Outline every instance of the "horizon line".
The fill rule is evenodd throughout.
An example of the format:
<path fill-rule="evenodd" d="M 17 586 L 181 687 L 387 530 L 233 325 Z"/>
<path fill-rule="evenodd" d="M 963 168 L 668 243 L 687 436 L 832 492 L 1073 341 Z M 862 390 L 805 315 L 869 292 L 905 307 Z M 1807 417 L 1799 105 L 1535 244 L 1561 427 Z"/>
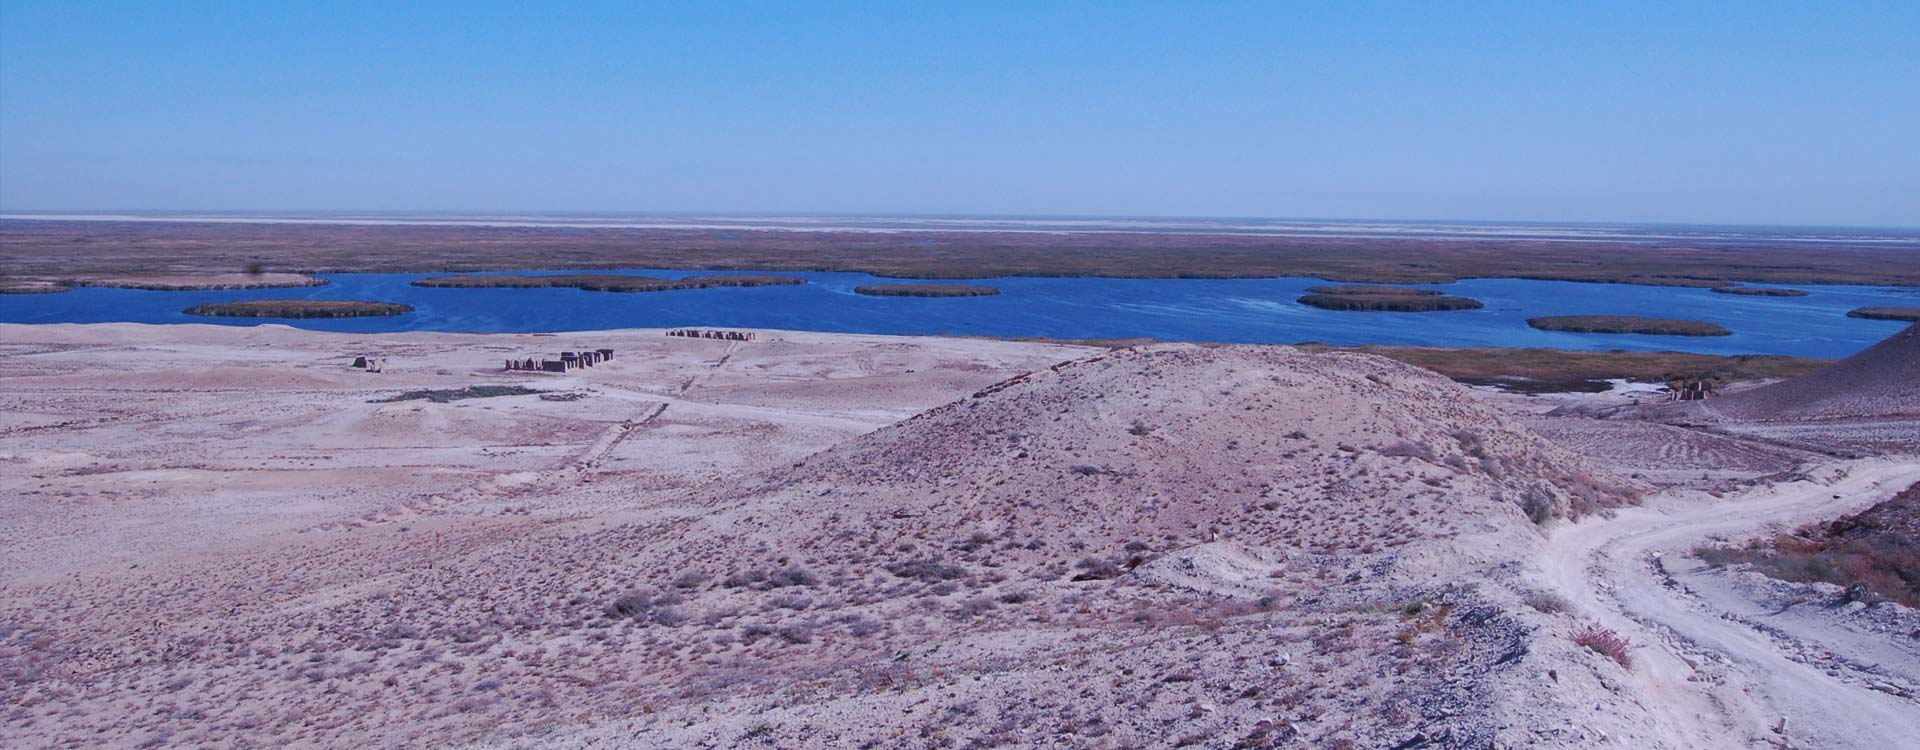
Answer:
<path fill-rule="evenodd" d="M 1282 225 L 1316 223 L 1350 225 L 1378 224 L 1438 227 L 1452 225 L 1491 227 L 1792 229 L 1797 230 L 1861 230 L 1920 233 L 1920 224 L 1731 223 L 1714 221 L 1642 220 L 1338 217 L 1231 215 L 1027 213 L 691 211 L 529 209 L 122 209 L 0 209 L 0 220 L 47 221 L 153 221 L 186 223 L 199 218 L 235 223 L 328 223 L 306 219 L 345 219 L 361 216 L 390 220 L 418 218 L 426 221 L 408 223 L 466 225 L 482 219 L 510 220 L 516 218 L 630 219 L 634 218 L 766 220 L 795 219 L 1052 222 L 1075 221 L 1098 222 L 1267 222 Z M 1076 233 L 1071 229 L 1038 230 L 986 229 L 970 231 L 1044 231 L 1048 233 Z M 736 228 L 805 231 L 796 228 L 743 226 Z M 466 219 L 462 222 L 435 222 L 431 219 Z M 622 224 L 580 228 L 622 228 Z M 841 231 L 875 231 L 848 227 Z M 634 225 L 628 228 L 671 228 Z M 709 228 L 687 224 L 688 229 Z"/>

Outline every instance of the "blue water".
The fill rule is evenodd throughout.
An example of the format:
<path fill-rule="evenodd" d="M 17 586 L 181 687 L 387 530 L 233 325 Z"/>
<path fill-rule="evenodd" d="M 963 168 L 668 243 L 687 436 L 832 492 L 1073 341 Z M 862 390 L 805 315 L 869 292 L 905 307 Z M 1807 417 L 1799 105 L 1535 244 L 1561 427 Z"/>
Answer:
<path fill-rule="evenodd" d="M 244 291 L 170 292 L 91 288 L 46 295 L 0 295 L 0 323 L 82 323 L 103 322 L 256 324 L 279 323 L 326 331 L 554 332 L 639 327 L 708 326 L 895 334 L 952 334 L 1014 337 L 1127 338 L 1232 342 L 1504 346 L 1846 356 L 1904 328 L 1904 323 L 1846 318 L 1846 311 L 1861 306 L 1920 306 L 1920 289 L 1855 286 L 1796 286 L 1813 293 L 1803 298 L 1720 295 L 1701 289 L 1505 279 L 1479 279 L 1426 287 L 1482 300 L 1486 309 L 1427 313 L 1348 312 L 1315 309 L 1294 302 L 1307 287 L 1329 282 L 1307 278 L 1223 280 L 1175 279 L 1007 278 L 978 281 L 1002 289 L 1001 296 L 945 299 L 866 297 L 852 292 L 859 284 L 903 282 L 853 273 L 791 273 L 809 280 L 802 286 L 708 289 L 642 293 L 591 292 L 573 289 L 435 289 L 409 286 L 409 282 L 432 274 L 336 274 L 322 287 Z M 330 320 L 229 319 L 188 316 L 180 311 L 199 303 L 269 298 L 356 299 L 406 303 L 417 308 L 411 315 Z M 1720 323 L 1736 333 L 1722 338 L 1559 333 L 1534 330 L 1524 323 L 1528 317 L 1567 314 L 1617 314 L 1693 319 Z M 620 272 L 674 279 L 694 272 L 634 269 Z"/>

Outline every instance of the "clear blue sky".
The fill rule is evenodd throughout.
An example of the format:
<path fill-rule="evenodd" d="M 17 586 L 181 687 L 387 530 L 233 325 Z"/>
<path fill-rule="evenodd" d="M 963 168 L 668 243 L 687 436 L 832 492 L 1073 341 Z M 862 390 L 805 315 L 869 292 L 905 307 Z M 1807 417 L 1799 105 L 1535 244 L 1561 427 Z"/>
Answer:
<path fill-rule="evenodd" d="M 1259 3 L 527 3 L 29 2 L 0 0 L 0 211 L 77 209 L 569 211 L 1136 215 L 1494 219 L 1920 225 L 1920 2 L 1692 3 L 1421 2 Z"/>

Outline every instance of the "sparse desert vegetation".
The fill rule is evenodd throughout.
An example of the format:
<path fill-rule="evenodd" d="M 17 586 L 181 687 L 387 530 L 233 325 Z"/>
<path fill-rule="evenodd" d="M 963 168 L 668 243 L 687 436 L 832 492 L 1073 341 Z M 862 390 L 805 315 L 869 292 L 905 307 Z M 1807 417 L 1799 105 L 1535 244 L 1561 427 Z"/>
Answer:
<path fill-rule="evenodd" d="M 1436 374 L 1364 352 L 1257 346 L 1156 345 L 1117 350 L 989 341 L 768 332 L 728 351 L 647 330 L 595 334 L 622 357 L 570 375 L 561 399 L 534 387 L 553 380 L 495 370 L 501 353 L 581 348 L 571 335 L 325 334 L 287 328 L 6 326 L 0 380 L 18 457 L 0 463 L 0 525 L 35 530 L 0 548 L 0 670 L 9 706 L 4 745 L 111 736 L 156 746 L 270 742 L 287 746 L 666 747 L 742 744 L 821 749 L 904 738 L 931 746 L 1024 746 L 1040 736 L 1128 745 L 1390 747 L 1428 736 L 1472 747 L 1519 746 L 1566 731 L 1566 701 L 1598 707 L 1587 720 L 1628 742 L 1660 737 L 1612 659 L 1631 669 L 1640 631 L 1587 628 L 1612 602 L 1528 574 L 1541 552 L 1565 552 L 1564 536 L 1627 517 L 1647 487 L 1527 428 L 1535 399 L 1471 393 Z M 341 366 L 356 351 L 380 351 L 386 368 L 376 375 Z M 1730 667 L 1702 664 L 1711 679 L 1672 688 L 1711 691 Z M 1579 367 L 1548 352 L 1519 358 L 1540 367 Z M 1762 372 L 1783 362 L 1713 362 Z M 79 511 L 112 506 L 111 524 Z"/>
<path fill-rule="evenodd" d="M 1511 391 L 1541 393 L 1607 390 L 1610 379 L 1660 383 L 1705 382 L 1720 386 L 1736 382 L 1784 379 L 1806 375 L 1832 364 L 1832 360 L 1766 355 L 1719 356 L 1677 352 L 1587 351 L 1529 348 L 1457 348 L 1388 346 L 1334 347 L 1320 344 L 1302 344 L 1303 348 L 1315 351 L 1354 351 L 1379 355 L 1428 369 L 1468 384 L 1497 386 Z"/>
<path fill-rule="evenodd" d="M 285 300 L 260 300 L 201 304 L 183 310 L 188 315 L 216 317 L 277 318 L 338 318 L 405 315 L 413 310 L 412 306 L 396 303 L 365 301 L 289 299 Z"/>
<path fill-rule="evenodd" d="M 427 389 L 407 391 L 393 396 L 373 400 L 369 403 L 391 403 L 414 400 L 423 400 L 435 403 L 448 403 L 461 400 L 510 396 L 544 394 L 543 390 L 511 385 L 479 385 L 456 389 Z"/>
<path fill-rule="evenodd" d="M 1523 597 L 1523 602 L 1533 609 L 1544 614 L 1564 614 L 1572 611 L 1572 604 L 1563 596 L 1557 593 L 1549 591 L 1533 591 L 1528 593 Z"/>
<path fill-rule="evenodd" d="M 1636 484 L 1602 475 L 1432 375 L 1379 357 L 1262 347 L 1159 346 L 1118 352 L 974 340 L 912 340 L 783 334 L 723 357 L 655 332 L 603 335 L 624 356 L 578 375 L 580 401 L 489 397 L 536 393 L 512 375 L 473 372 L 499 350 L 556 346 L 552 336 L 335 335 L 280 329 L 178 329 L 200 345 L 161 345 L 156 357 L 108 358 L 99 347 L 137 326 L 35 332 L 35 370 L 6 375 L 10 413 L 36 415 L 49 397 L 77 416 L 79 387 L 101 408 L 149 410 L 96 429 L 50 429 L 32 439 L 45 456 L 71 456 L 84 443 L 100 458 L 5 476 L 5 490 L 33 501 L 106 502 L 100 491 L 139 493 L 143 550 L 97 542 L 113 529 L 60 527 L 3 553 L 10 580 L 0 650 L 18 707 L 10 738 L 114 735 L 205 744 L 241 737 L 293 745 L 457 743 L 493 738 L 537 746 L 679 746 L 747 737 L 790 748 L 903 735 L 1017 746 L 1027 725 L 1149 746 L 1170 733 L 1204 742 L 1395 742 L 1440 729 L 1418 707 L 1443 706 L 1450 717 L 1482 716 L 1503 654 L 1524 653 L 1525 630 L 1479 593 L 1429 583 L 1457 579 L 1485 563 L 1455 550 L 1525 549 L 1542 534 L 1520 505 L 1535 484 L 1548 514 L 1565 517 L 1633 501 Z M 277 505 L 271 526 L 235 524 L 214 481 Z M 167 711 L 105 711 L 177 683 L 195 690 Z M 44 566 L 84 551 L 115 572 L 76 582 Z M 43 391 L 38 371 L 81 360 L 109 368 Z M 339 366 L 342 352 L 376 348 L 388 362 L 377 377 Z M 106 485 L 99 478 L 169 466 L 153 483 Z M 1492 723 L 1453 721 L 1456 737 L 1492 737 Z M 247 367 L 206 367 L 214 341 Z M 183 447 L 176 430 L 217 436 Z M 166 390 L 167 398 L 129 397 L 128 388 Z M 905 710 L 936 687 L 929 710 Z M 1280 711 L 1295 728 L 1264 722 Z"/>
<path fill-rule="evenodd" d="M 1632 669 L 1633 665 L 1632 651 L 1634 643 L 1610 629 L 1596 625 L 1589 625 L 1574 633 L 1572 639 L 1574 643 L 1606 657 L 1619 664 L 1623 668 Z"/>
<path fill-rule="evenodd" d="M 1715 323 L 1700 321 L 1613 315 L 1573 315 L 1529 318 L 1528 325 L 1537 329 L 1551 331 L 1590 333 L 1691 336 L 1718 336 L 1731 335 L 1732 331 Z"/>
<path fill-rule="evenodd" d="M 1861 513 L 1768 539 L 1755 539 L 1743 546 L 1708 546 L 1694 550 L 1700 559 L 1714 566 L 1745 564 L 1762 573 L 1787 581 L 1831 583 L 1846 588 L 1850 599 L 1882 598 L 1920 609 L 1920 484 Z"/>

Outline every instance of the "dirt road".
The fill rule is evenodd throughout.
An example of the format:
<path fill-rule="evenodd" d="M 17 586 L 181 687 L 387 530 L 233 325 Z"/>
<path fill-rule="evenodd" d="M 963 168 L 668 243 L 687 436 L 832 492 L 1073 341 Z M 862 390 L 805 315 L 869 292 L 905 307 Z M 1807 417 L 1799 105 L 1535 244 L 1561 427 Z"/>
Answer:
<path fill-rule="evenodd" d="M 1877 459 L 1824 467 L 1813 479 L 1776 485 L 1724 500 L 1664 497 L 1608 518 L 1597 518 L 1559 528 L 1548 541 L 1541 583 L 1560 591 L 1596 621 L 1639 642 L 1635 678 L 1676 747 L 1751 747 L 1758 741 L 1819 748 L 1889 748 L 1907 746 L 1920 734 L 1920 704 L 1876 691 L 1815 666 L 1792 660 L 1768 637 L 1665 585 L 1651 561 L 1658 555 L 1682 552 L 1714 536 L 1739 537 L 1775 527 L 1792 527 L 1861 510 L 1920 480 L 1920 462 Z"/>

